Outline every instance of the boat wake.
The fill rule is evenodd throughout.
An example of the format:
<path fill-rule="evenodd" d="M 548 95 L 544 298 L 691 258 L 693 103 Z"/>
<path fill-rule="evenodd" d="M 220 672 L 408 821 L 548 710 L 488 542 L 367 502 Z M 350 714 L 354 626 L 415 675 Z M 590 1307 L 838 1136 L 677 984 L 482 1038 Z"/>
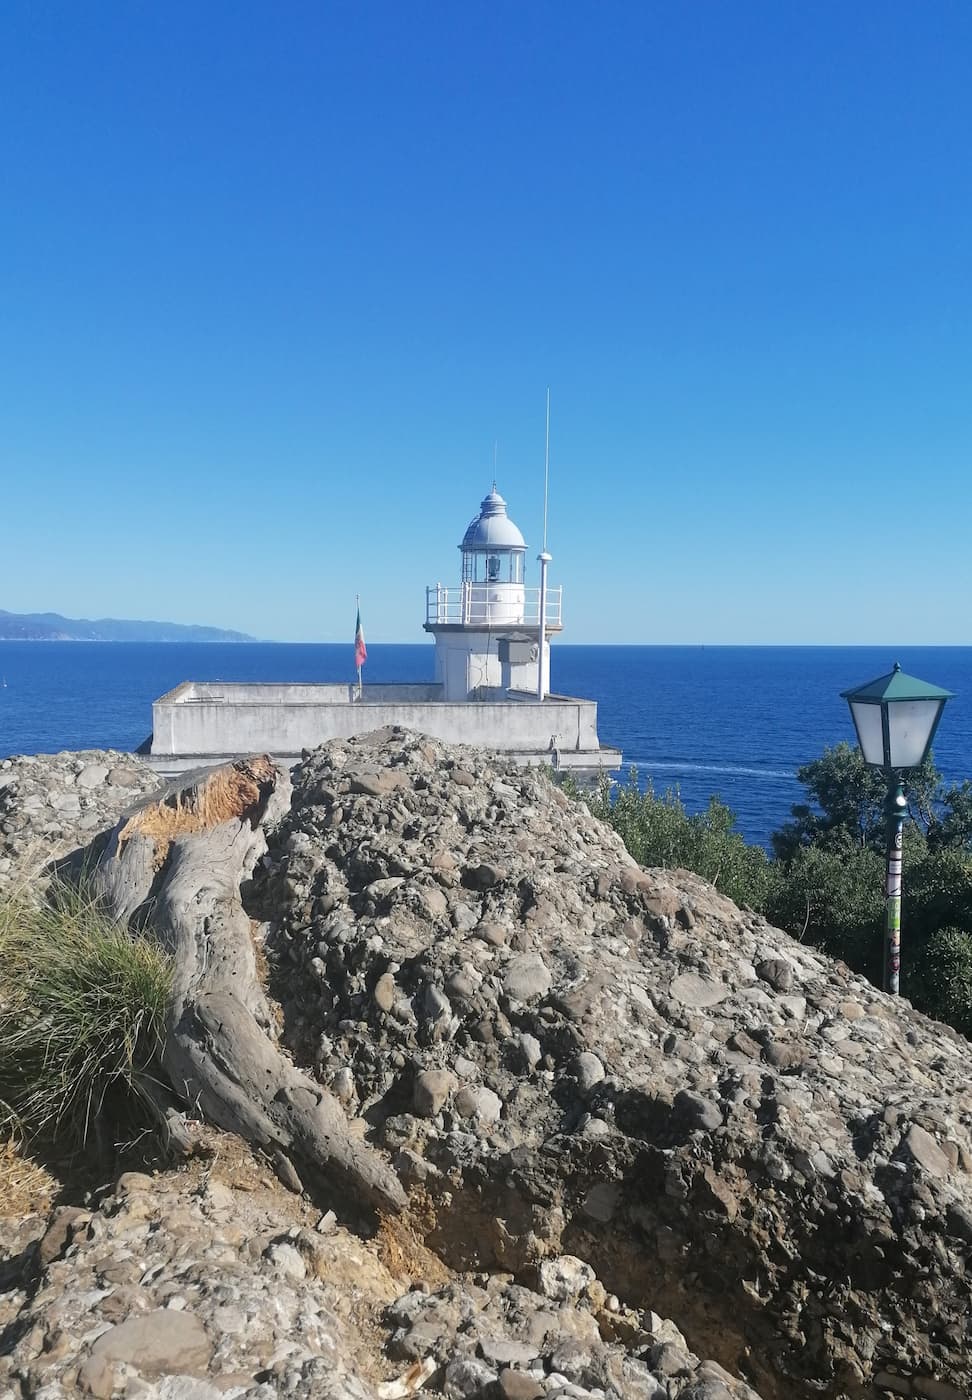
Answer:
<path fill-rule="evenodd" d="M 661 772 L 688 773 L 708 773 L 732 776 L 753 777 L 772 780 L 784 780 L 795 781 L 796 775 L 793 771 L 733 765 L 705 764 L 685 762 L 644 760 L 637 760 L 635 767 L 650 773 Z"/>

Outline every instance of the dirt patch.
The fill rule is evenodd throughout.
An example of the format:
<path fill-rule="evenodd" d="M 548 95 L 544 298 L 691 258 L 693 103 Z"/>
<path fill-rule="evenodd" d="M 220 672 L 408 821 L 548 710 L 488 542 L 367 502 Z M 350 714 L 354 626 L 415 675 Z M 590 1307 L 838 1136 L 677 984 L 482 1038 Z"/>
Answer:
<path fill-rule="evenodd" d="M 474 1191 L 452 1191 L 447 1204 L 425 1193 L 411 1196 L 407 1225 L 425 1255 L 434 1260 L 445 1277 L 506 1273 L 528 1288 L 536 1288 L 538 1267 L 543 1258 L 566 1252 L 590 1264 L 607 1291 L 616 1295 L 625 1307 L 676 1318 L 692 1348 L 700 1355 L 713 1358 L 732 1373 L 746 1376 L 765 1400 L 790 1400 L 809 1393 L 798 1381 L 784 1383 L 753 1351 L 746 1337 L 745 1319 L 726 1305 L 702 1277 L 706 1266 L 701 1258 L 693 1270 L 681 1255 L 677 1267 L 667 1267 L 654 1247 L 611 1230 L 586 1230 L 574 1221 L 559 1229 L 550 1211 L 547 1230 L 536 1231 L 537 1220 L 517 1216 L 512 1199 L 500 1205 L 487 1203 Z"/>
<path fill-rule="evenodd" d="M 376 1239 L 378 1256 L 391 1275 L 407 1287 L 420 1283 L 435 1287 L 448 1281 L 453 1276 L 442 1260 L 426 1243 L 427 1226 L 431 1217 L 427 1212 L 422 1201 L 412 1200 L 406 1218 L 382 1217 Z"/>

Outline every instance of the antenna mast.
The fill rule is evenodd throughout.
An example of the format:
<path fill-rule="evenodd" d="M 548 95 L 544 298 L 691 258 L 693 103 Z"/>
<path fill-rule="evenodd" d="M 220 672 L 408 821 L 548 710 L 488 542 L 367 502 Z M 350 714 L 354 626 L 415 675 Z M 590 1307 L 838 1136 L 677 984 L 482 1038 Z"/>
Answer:
<path fill-rule="evenodd" d="M 549 448 L 550 426 L 550 389 L 547 385 L 546 396 L 545 456 L 544 477 L 543 533 L 542 549 L 545 554 L 547 547 L 548 488 L 549 476 Z"/>
<path fill-rule="evenodd" d="M 543 548 L 538 558 L 540 565 L 540 580 L 538 610 L 538 663 L 537 698 L 541 703 L 545 698 L 546 627 L 547 573 L 547 568 L 551 558 L 547 550 L 548 481 L 549 474 L 550 389 L 548 385 L 546 393 L 546 415 L 544 483 L 543 530 Z"/>

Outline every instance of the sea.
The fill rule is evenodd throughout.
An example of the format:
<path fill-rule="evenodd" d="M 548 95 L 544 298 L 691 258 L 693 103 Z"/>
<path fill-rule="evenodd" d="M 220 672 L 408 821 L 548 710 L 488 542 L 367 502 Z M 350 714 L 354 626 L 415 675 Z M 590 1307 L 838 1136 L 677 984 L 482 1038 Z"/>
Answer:
<path fill-rule="evenodd" d="M 699 811 L 716 795 L 732 809 L 745 840 L 765 845 L 805 794 L 796 777 L 797 768 L 840 740 L 856 741 L 842 691 L 887 672 L 897 660 L 905 671 L 956 692 L 947 704 L 935 744 L 935 760 L 949 783 L 972 778 L 972 647 L 945 648 L 662 646 L 586 646 L 554 643 L 551 660 L 554 691 L 597 700 L 600 739 L 624 750 L 623 777 L 633 768 L 642 787 L 650 781 L 656 792 L 676 791 L 689 812 Z M 183 680 L 340 682 L 353 680 L 353 648 L 350 644 L 0 642 L 0 756 L 96 748 L 136 749 L 151 733 L 151 702 Z M 369 645 L 365 682 L 422 681 L 433 679 L 433 645 Z"/>

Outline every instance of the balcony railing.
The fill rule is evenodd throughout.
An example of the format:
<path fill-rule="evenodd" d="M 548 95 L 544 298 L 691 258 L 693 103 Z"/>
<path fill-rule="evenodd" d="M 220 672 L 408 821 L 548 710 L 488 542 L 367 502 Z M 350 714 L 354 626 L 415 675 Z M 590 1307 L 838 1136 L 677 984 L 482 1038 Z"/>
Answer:
<path fill-rule="evenodd" d="M 539 626 L 540 588 L 512 584 L 476 583 L 467 581 L 452 587 L 437 585 L 427 587 L 427 625 L 482 625 L 486 627 L 522 625 L 535 628 Z M 562 624 L 562 585 L 547 587 L 545 603 L 545 623 L 548 628 L 560 628 Z"/>

